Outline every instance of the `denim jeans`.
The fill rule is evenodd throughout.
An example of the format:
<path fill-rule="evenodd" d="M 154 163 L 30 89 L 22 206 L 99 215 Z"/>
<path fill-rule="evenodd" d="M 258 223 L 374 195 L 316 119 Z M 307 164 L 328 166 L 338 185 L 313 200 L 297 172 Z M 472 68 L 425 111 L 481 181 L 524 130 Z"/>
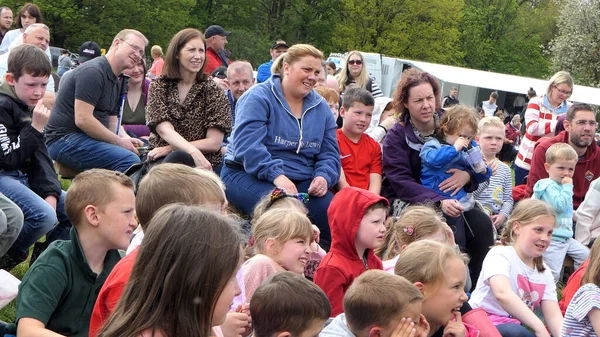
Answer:
<path fill-rule="evenodd" d="M 0 194 L 0 257 L 4 255 L 12 245 L 17 238 L 22 228 L 24 219 L 20 208 L 4 195 Z"/>
<path fill-rule="evenodd" d="M 119 146 L 94 139 L 83 133 L 73 133 L 56 140 L 48 145 L 48 151 L 51 158 L 56 161 L 78 171 L 83 171 L 94 168 L 100 168 L 122 172 L 126 170 L 132 165 L 140 162 L 139 157 L 134 153 Z"/>
<path fill-rule="evenodd" d="M 520 167 L 519 167 L 513 163 L 514 176 L 515 180 L 515 186 L 524 184 L 525 177 L 529 175 L 529 170 L 524 169 Z"/>
<path fill-rule="evenodd" d="M 495 326 L 503 337 L 535 337 L 535 334 L 523 326 L 519 324 L 500 324 Z"/>
<path fill-rule="evenodd" d="M 68 229 L 72 226 L 66 214 L 64 206 L 66 192 L 62 191 L 60 198 L 57 201 L 57 209 L 55 210 L 43 199 L 30 189 L 27 176 L 23 173 L 19 171 L 2 171 L 0 174 L 0 192 L 6 196 L 20 208 L 24 216 L 24 221 L 22 229 L 19 235 L 7 253 L 11 256 L 23 256 L 27 253 L 29 248 L 43 236 L 48 233 L 47 239 L 54 240 L 61 238 L 68 238 Z"/>
<path fill-rule="evenodd" d="M 241 169 L 234 169 L 222 164 L 221 177 L 226 186 L 226 195 L 229 202 L 240 211 L 246 214 L 251 215 L 255 206 L 261 198 L 269 194 L 276 187 L 272 183 L 260 180 Z M 334 195 L 329 190 L 326 195 L 320 198 L 311 196 L 307 205 L 309 212 L 309 216 L 314 224 L 320 229 L 320 245 L 326 250 L 328 250 L 331 242 L 331 237 L 327 214 L 327 210 Z M 298 192 L 307 192 L 312 180 L 306 181 L 293 181 L 296 185 Z"/>

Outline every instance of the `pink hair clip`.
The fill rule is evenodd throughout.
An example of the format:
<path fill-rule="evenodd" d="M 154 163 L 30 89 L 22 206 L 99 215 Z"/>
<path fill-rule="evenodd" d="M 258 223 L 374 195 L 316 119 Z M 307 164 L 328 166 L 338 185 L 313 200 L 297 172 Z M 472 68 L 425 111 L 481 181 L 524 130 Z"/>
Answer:
<path fill-rule="evenodd" d="M 414 233 L 414 227 L 410 225 L 409 225 L 405 227 L 404 227 L 403 231 L 409 236 L 412 236 Z"/>

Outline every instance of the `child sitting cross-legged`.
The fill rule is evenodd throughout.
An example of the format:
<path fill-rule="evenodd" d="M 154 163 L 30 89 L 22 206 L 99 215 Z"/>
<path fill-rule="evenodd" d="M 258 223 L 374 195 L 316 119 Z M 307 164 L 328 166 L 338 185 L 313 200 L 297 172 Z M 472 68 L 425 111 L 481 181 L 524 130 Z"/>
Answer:
<path fill-rule="evenodd" d="M 73 181 L 67 195 L 65 209 L 73 225 L 70 234 L 70 240 L 53 242 L 26 273 L 19 288 L 16 313 L 17 335 L 21 337 L 56 336 L 88 336 L 91 312 L 99 291 L 110 272 L 120 259 L 118 249 L 125 249 L 129 243 L 129 239 L 137 224 L 135 220 L 135 198 L 132 179 L 119 172 L 96 168 L 79 174 Z"/>
<path fill-rule="evenodd" d="M 415 286 L 403 277 L 390 274 L 380 270 L 369 270 L 359 276 L 348 289 L 343 300 L 344 313 L 339 315 L 321 332 L 320 337 L 361 337 L 382 336 L 405 337 L 414 336 L 427 337 L 429 332 L 429 325 L 422 313 L 422 304 L 423 296 Z"/>

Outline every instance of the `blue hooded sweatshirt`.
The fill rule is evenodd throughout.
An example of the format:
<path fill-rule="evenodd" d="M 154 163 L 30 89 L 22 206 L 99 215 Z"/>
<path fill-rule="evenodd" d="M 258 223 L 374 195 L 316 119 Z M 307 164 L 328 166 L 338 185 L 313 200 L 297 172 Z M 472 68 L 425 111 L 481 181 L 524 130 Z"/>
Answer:
<path fill-rule="evenodd" d="M 336 137 L 336 123 L 326 101 L 313 90 L 304 99 L 301 120 L 295 117 L 283 95 L 280 75 L 274 74 L 265 82 L 254 86 L 240 97 L 237 103 L 235 123 L 225 159 L 242 165 L 245 171 L 263 181 L 273 182 L 276 177 L 283 174 L 293 181 L 302 181 L 311 180 L 318 176 L 325 178 L 329 187 L 337 183 L 341 169 L 340 154 Z"/>
<path fill-rule="evenodd" d="M 538 180 L 534 186 L 532 198 L 544 201 L 555 211 L 556 217 L 556 227 L 553 232 L 552 239 L 560 242 L 564 242 L 573 237 L 573 192 L 574 184 L 561 184 L 549 178 L 548 178 Z"/>

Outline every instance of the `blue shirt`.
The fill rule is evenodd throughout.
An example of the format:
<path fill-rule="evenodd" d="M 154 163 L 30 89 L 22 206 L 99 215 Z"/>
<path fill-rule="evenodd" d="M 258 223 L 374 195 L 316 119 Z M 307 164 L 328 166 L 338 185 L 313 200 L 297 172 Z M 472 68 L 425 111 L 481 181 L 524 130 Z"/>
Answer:
<path fill-rule="evenodd" d="M 262 83 L 269 79 L 271 75 L 271 67 L 273 63 L 273 60 L 270 60 L 270 61 L 260 65 L 257 70 L 257 83 Z"/>

